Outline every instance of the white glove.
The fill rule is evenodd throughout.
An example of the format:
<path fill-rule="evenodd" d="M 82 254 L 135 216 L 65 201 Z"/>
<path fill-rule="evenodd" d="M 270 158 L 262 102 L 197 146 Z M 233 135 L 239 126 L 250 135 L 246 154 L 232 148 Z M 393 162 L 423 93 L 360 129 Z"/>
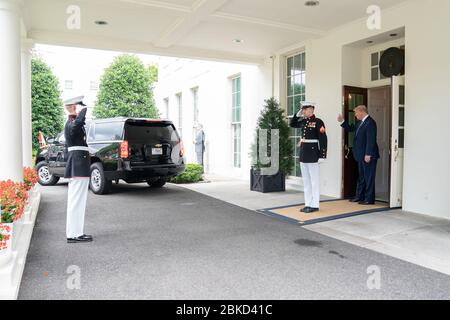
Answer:
<path fill-rule="evenodd" d="M 324 163 L 326 159 L 324 158 L 319 158 L 318 161 L 319 165 L 320 164 Z"/>
<path fill-rule="evenodd" d="M 302 112 L 302 110 L 299 110 L 296 115 L 296 117 L 300 118 L 303 117 Z"/>

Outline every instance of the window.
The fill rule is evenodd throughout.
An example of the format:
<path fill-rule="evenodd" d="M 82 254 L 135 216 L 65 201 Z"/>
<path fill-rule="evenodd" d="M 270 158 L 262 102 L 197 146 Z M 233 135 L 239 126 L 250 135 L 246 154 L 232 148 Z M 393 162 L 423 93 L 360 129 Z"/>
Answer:
<path fill-rule="evenodd" d="M 89 142 L 94 141 L 95 137 L 95 124 L 96 123 L 92 122 L 89 127 L 87 131 L 88 132 L 87 141 Z"/>
<path fill-rule="evenodd" d="M 180 94 L 176 94 L 177 103 L 178 107 L 178 132 L 181 138 L 182 136 L 182 100 L 182 93 L 178 93 Z"/>
<path fill-rule="evenodd" d="M 71 80 L 65 80 L 65 89 L 68 90 L 72 90 L 73 88 L 73 81 Z"/>
<path fill-rule="evenodd" d="M 371 71 L 370 69 L 371 77 L 370 75 L 371 81 L 376 81 L 380 80 L 387 79 L 381 72 L 379 68 L 379 62 L 384 52 L 384 49 L 383 51 L 377 52 L 372 53 L 370 58 L 371 62 Z M 405 46 L 403 45 L 399 47 L 400 49 L 405 50 Z M 404 75 L 405 74 L 404 69 L 403 69 L 400 74 L 400 75 Z"/>
<path fill-rule="evenodd" d="M 99 86 L 97 81 L 91 81 L 90 84 L 90 90 L 95 91 L 99 90 L 98 89 L 98 85 Z"/>
<path fill-rule="evenodd" d="M 122 140 L 123 132 L 123 122 L 110 122 L 108 123 L 96 123 L 95 126 L 95 131 L 94 133 L 95 137 L 95 141 L 109 141 Z"/>
<path fill-rule="evenodd" d="M 198 107 L 198 87 L 191 89 L 192 93 L 193 103 L 193 108 L 194 124 L 197 124 L 199 119 L 198 114 L 199 114 Z"/>
<path fill-rule="evenodd" d="M 169 98 L 165 98 L 164 101 L 164 105 L 165 111 L 164 109 L 165 115 L 165 116 L 168 120 L 169 118 Z"/>
<path fill-rule="evenodd" d="M 305 52 L 302 52 L 293 56 L 287 57 L 286 87 L 287 89 L 287 110 L 288 120 L 294 116 L 300 109 L 300 102 L 305 101 L 305 94 L 306 72 L 305 68 L 306 64 L 306 56 Z M 300 129 L 290 128 L 290 140 L 293 146 L 294 154 L 293 152 L 294 166 L 291 173 L 292 176 L 301 176 L 297 144 L 300 138 Z"/>
<path fill-rule="evenodd" d="M 241 77 L 239 76 L 231 79 L 232 83 L 232 123 L 233 145 L 233 166 L 237 168 L 241 168 Z"/>

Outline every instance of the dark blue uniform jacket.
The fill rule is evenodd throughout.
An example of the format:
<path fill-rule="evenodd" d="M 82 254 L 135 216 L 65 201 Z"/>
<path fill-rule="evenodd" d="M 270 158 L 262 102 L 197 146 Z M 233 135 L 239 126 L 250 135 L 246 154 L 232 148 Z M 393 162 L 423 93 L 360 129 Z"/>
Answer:
<path fill-rule="evenodd" d="M 83 108 L 76 118 L 70 117 L 66 123 L 64 132 L 66 140 L 66 148 L 78 146 L 81 147 L 87 147 L 86 137 L 85 127 L 84 129 L 87 108 Z M 67 160 L 64 178 L 85 177 L 90 177 L 90 156 L 88 151 L 70 151 L 66 150 Z"/>

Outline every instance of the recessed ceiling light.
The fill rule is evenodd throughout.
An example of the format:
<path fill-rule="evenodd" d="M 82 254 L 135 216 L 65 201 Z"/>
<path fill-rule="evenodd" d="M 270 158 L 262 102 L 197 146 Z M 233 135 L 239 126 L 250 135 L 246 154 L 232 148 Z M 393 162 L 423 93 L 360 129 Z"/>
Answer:
<path fill-rule="evenodd" d="M 95 24 L 100 25 L 106 25 L 109 23 L 106 21 L 102 20 L 99 20 L 95 21 Z"/>
<path fill-rule="evenodd" d="M 236 43 L 242 43 L 245 42 L 241 39 L 233 39 L 233 42 Z"/>
<path fill-rule="evenodd" d="M 312 7 L 317 6 L 319 5 L 319 1 L 315 0 L 310 0 L 305 2 L 305 6 L 307 6 Z"/>

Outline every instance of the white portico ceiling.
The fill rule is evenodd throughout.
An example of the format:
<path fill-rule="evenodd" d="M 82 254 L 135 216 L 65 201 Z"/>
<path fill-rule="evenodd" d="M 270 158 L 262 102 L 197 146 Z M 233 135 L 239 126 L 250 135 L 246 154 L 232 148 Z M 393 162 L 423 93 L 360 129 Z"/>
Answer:
<path fill-rule="evenodd" d="M 24 17 L 28 37 L 42 43 L 175 56 L 257 63 L 278 50 L 309 39 L 320 37 L 326 34 L 329 30 L 367 15 L 366 10 L 369 5 L 377 5 L 384 9 L 405 2 L 404 0 L 320 0 L 320 5 L 315 7 L 305 7 L 305 0 L 136 0 L 25 0 Z M 81 10 L 81 28 L 77 30 L 70 30 L 65 26 L 69 15 L 66 8 L 76 4 Z M 109 23 L 104 26 L 95 25 L 95 20 L 103 20 Z M 234 39 L 244 40 L 240 43 L 234 43 Z"/>

